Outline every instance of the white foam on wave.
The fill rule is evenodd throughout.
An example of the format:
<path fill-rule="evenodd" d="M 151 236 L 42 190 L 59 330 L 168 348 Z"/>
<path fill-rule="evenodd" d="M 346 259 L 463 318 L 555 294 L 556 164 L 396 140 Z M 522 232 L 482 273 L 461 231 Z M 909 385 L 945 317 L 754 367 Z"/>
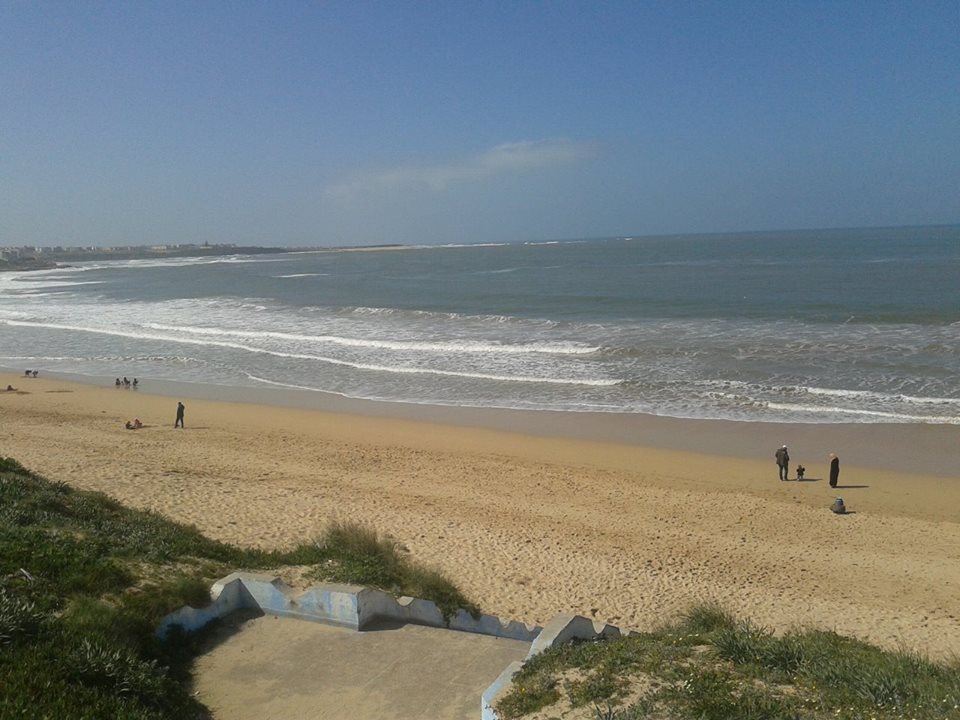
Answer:
<path fill-rule="evenodd" d="M 406 351 L 484 353 L 526 354 L 533 353 L 571 355 L 583 355 L 595 352 L 600 348 L 580 345 L 573 343 L 539 343 L 509 344 L 489 343 L 473 341 L 450 341 L 428 342 L 417 341 L 371 340 L 328 335 L 309 335 L 272 331 L 251 331 L 167 325 L 159 323 L 148 323 L 143 326 L 152 329 L 206 336 L 238 337 L 251 339 L 266 338 L 316 343 L 325 343 L 353 347 L 362 347 Z"/>
<path fill-rule="evenodd" d="M 294 273 L 290 274 L 271 276 L 277 279 L 288 279 L 295 278 L 312 277 L 329 276 L 331 273 Z"/>
<path fill-rule="evenodd" d="M 45 356 L 15 355 L 4 355 L 0 357 L 0 361 L 32 361 L 55 362 L 83 362 L 98 358 L 66 356 Z"/>
<path fill-rule="evenodd" d="M 61 279 L 57 277 L 47 277 L 49 278 L 37 279 L 32 282 L 25 282 L 25 284 L 42 288 L 67 287 L 75 286 L 94 285 L 104 284 L 104 281 L 95 280 L 89 281 L 74 281 Z"/>
<path fill-rule="evenodd" d="M 11 361 L 24 361 L 54 363 L 66 362 L 71 363 L 108 362 L 120 362 L 124 363 L 141 362 L 154 362 L 175 363 L 184 365 L 195 364 L 205 364 L 205 360 L 183 356 L 161 355 L 107 355 L 85 356 L 14 355 L 0 355 L 0 362 Z"/>
<path fill-rule="evenodd" d="M 906 394 L 863 390 L 826 388 L 798 385 L 764 385 L 732 380 L 693 381 L 691 385 L 713 389 L 717 395 L 728 395 L 722 391 L 728 389 L 738 389 L 748 394 L 760 395 L 773 393 L 800 396 L 806 395 L 841 398 L 853 401 L 861 401 L 873 404 L 884 404 L 897 403 L 923 405 L 955 405 L 960 411 L 960 398 L 911 396 Z"/>
<path fill-rule="evenodd" d="M 0 323 L 13 326 L 34 327 L 107 335 L 134 339 L 217 347 L 240 350 L 247 352 L 286 358 L 309 360 L 367 371 L 401 374 L 434 375 L 470 379 L 478 379 L 510 382 L 566 385 L 611 386 L 619 384 L 621 379 L 596 379 L 539 377 L 450 371 L 432 368 L 401 366 L 390 366 L 346 361 L 341 359 L 303 353 L 291 353 L 249 346 L 238 343 L 161 335 L 103 328 L 66 325 L 57 323 L 47 323 L 7 320 L 2 320 Z"/>
<path fill-rule="evenodd" d="M 763 405 L 769 409 L 793 412 L 840 416 L 858 416 L 866 418 L 882 418 L 891 422 L 946 424 L 956 425 L 960 424 L 960 417 L 954 416 L 928 416 L 850 408 L 844 407 L 834 407 L 814 406 L 784 403 L 768 402 Z"/>
<path fill-rule="evenodd" d="M 66 290 L 45 292 L 29 289 L 23 289 L 25 290 L 13 291 L 9 291 L 9 295 L 33 298 L 57 296 L 68 294 L 70 293 Z"/>
<path fill-rule="evenodd" d="M 508 246 L 511 244 L 503 242 L 499 243 L 487 242 L 489 243 L 452 243 L 437 245 L 428 245 L 410 246 L 416 249 L 439 249 L 462 248 L 477 248 L 500 247 Z"/>
<path fill-rule="evenodd" d="M 384 402 L 402 402 L 406 404 L 417 405 L 456 407 L 479 407 L 510 410 L 544 410 L 544 405 L 540 402 L 519 400 L 515 399 L 511 402 L 473 402 L 462 399 L 457 400 L 438 398 L 425 399 L 418 397 L 408 397 L 398 398 L 366 392 L 358 392 L 352 393 L 300 384 L 267 379 L 248 373 L 244 373 L 247 378 L 253 381 L 287 389 L 326 393 L 347 398 Z M 601 403 L 561 403 L 548 409 L 572 412 L 624 412 L 620 405 L 609 405 Z"/>
<path fill-rule="evenodd" d="M 315 306 L 307 306 L 303 310 L 326 312 L 335 311 L 339 314 L 361 316 L 374 315 L 408 317 L 429 320 L 433 319 L 476 322 L 486 324 L 514 324 L 544 328 L 551 328 L 559 326 L 559 322 L 543 318 L 521 318 L 509 315 L 498 315 L 476 314 L 398 308 L 361 306 L 334 308 Z"/>
<path fill-rule="evenodd" d="M 79 271 L 114 268 L 131 269 L 201 266 L 205 265 L 289 262 L 285 257 L 236 254 L 230 255 L 133 259 L 99 260 L 86 262 L 69 269 Z M 61 272 L 69 268 L 57 268 L 52 272 Z"/>
<path fill-rule="evenodd" d="M 797 390 L 814 395 L 820 395 L 834 397 L 855 398 L 880 401 L 884 402 L 895 401 L 920 405 L 929 404 L 937 405 L 944 404 L 960 404 L 960 398 L 919 397 L 901 394 L 893 394 L 862 390 L 850 390 L 810 387 L 798 387 Z"/>
<path fill-rule="evenodd" d="M 521 270 L 528 269 L 523 267 L 511 267 L 507 268 L 488 270 L 476 271 L 472 274 L 477 275 L 491 275 L 506 274 L 516 272 Z"/>

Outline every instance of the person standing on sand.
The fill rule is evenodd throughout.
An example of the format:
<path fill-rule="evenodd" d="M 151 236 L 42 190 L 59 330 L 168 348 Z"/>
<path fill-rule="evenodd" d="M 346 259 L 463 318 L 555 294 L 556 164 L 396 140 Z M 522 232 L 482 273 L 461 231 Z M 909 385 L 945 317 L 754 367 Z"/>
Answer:
<path fill-rule="evenodd" d="M 776 463 L 779 469 L 779 478 L 782 482 L 788 479 L 789 456 L 787 446 L 784 445 L 776 451 L 775 456 Z"/>
<path fill-rule="evenodd" d="M 835 453 L 830 453 L 829 457 L 831 457 L 829 477 L 829 484 L 831 488 L 837 487 L 840 469 L 839 463 L 839 459 Z"/>
<path fill-rule="evenodd" d="M 185 407 L 182 402 L 178 401 L 177 409 L 176 413 L 175 428 L 179 426 L 182 429 L 184 426 L 184 415 Z"/>

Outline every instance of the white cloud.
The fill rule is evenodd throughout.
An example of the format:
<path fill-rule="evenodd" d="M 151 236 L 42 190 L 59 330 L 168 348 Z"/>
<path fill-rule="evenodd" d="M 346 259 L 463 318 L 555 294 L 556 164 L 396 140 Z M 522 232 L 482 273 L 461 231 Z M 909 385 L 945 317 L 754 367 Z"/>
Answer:
<path fill-rule="evenodd" d="M 350 201 L 372 192 L 407 189 L 428 189 L 438 193 L 456 184 L 500 176 L 520 173 L 539 168 L 573 162 L 593 156 L 592 146 L 562 139 L 527 141 L 500 144 L 484 152 L 445 164 L 425 165 L 409 165 L 358 174 L 326 188 L 325 196 L 340 201 Z"/>

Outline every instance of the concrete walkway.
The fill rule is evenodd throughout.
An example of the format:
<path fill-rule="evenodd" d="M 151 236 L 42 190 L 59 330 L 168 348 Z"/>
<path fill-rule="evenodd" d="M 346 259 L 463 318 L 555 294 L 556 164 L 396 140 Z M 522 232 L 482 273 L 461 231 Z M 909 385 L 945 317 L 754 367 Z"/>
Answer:
<path fill-rule="evenodd" d="M 236 616 L 228 617 L 212 639 L 209 651 L 198 658 L 194 666 L 195 692 L 219 720 L 294 720 L 307 717 L 316 720 L 474 720 L 480 717 L 481 695 L 511 661 L 524 659 L 530 644 L 526 642 L 410 625 L 384 627 L 360 632 L 301 620 L 263 616 L 250 619 Z"/>

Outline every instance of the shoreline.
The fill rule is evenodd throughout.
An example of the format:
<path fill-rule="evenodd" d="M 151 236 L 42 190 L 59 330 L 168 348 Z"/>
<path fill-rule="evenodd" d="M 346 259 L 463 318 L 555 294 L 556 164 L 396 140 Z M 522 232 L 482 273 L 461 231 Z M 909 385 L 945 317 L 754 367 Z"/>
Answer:
<path fill-rule="evenodd" d="M 301 409 L 351 416 L 418 421 L 454 427 L 493 430 L 545 438 L 593 441 L 636 447 L 690 452 L 725 457 L 771 461 L 775 449 L 786 443 L 791 449 L 791 469 L 799 462 L 810 471 L 827 464 L 830 451 L 838 454 L 844 466 L 960 479 L 960 426 L 920 423 L 787 423 L 687 418 L 629 413 L 552 411 L 434 405 L 350 398 L 326 392 L 266 387 L 247 387 L 146 379 L 136 393 L 162 396 Z M 112 378 L 46 372 L 46 377 L 115 391 Z M 20 380 L 13 372 L 0 367 L 2 387 Z"/>
<path fill-rule="evenodd" d="M 938 658 L 960 653 L 960 555 L 960 484 L 956 478 L 865 467 L 848 460 L 851 450 L 836 447 L 842 461 L 841 490 L 826 487 L 826 462 L 807 461 L 806 451 L 794 456 L 808 468 L 807 482 L 778 482 L 770 445 L 742 428 L 667 422 L 645 433 L 623 430 L 636 443 L 675 433 L 672 444 L 693 445 L 697 451 L 594 440 L 583 426 L 564 428 L 575 438 L 553 433 L 556 426 L 540 418 L 493 413 L 469 426 L 440 422 L 456 416 L 407 418 L 187 397 L 181 385 L 170 396 L 77 383 L 42 375 L 36 379 L 0 373 L 0 387 L 12 384 L 19 392 L 0 392 L 0 451 L 50 479 L 108 495 L 130 507 L 152 510 L 196 527 L 212 538 L 241 545 L 276 549 L 311 541 L 330 520 L 355 520 L 395 539 L 413 558 L 440 569 L 487 612 L 541 625 L 558 613 L 576 613 L 628 628 L 648 629 L 707 599 L 778 631 L 797 626 L 826 627 L 892 648 L 902 645 Z M 923 427 L 888 435 L 895 456 L 923 439 Z M 178 396 L 186 403 L 186 429 L 172 428 Z M 852 514 L 837 517 L 827 507 L 840 492 Z M 145 423 L 143 430 L 125 431 L 122 422 L 137 416 Z M 740 431 L 721 454 L 703 450 L 720 446 Z"/>

